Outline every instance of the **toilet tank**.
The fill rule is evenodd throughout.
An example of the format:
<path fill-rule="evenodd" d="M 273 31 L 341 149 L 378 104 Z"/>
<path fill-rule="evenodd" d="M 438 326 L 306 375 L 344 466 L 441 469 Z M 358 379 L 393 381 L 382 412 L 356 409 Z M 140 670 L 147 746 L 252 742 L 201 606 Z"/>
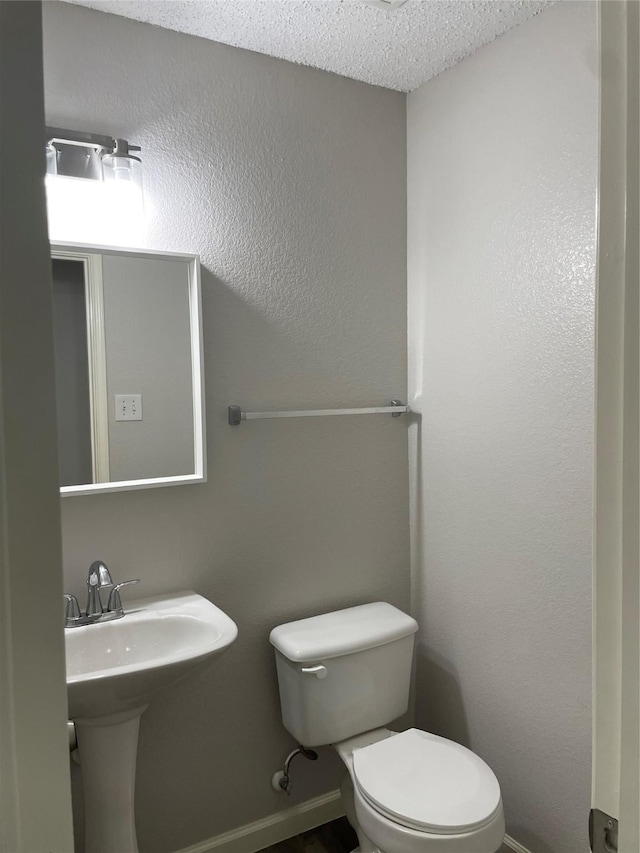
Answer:
<path fill-rule="evenodd" d="M 408 707 L 414 636 L 418 626 L 414 619 L 388 603 L 376 602 L 337 611 L 281 625 L 273 629 L 269 639 L 275 650 L 283 725 L 299 743 L 309 747 L 335 743 L 363 732 L 383 726 L 405 713 Z"/>

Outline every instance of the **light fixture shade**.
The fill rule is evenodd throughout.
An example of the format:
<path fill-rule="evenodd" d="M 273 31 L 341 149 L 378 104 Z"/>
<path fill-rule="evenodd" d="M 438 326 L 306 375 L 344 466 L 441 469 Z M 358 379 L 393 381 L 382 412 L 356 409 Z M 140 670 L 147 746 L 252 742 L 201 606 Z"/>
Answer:
<path fill-rule="evenodd" d="M 122 139 L 115 139 L 115 146 L 112 152 L 103 154 L 102 159 L 103 175 L 105 182 L 113 181 L 119 183 L 127 183 L 135 186 L 142 194 L 142 165 L 140 159 L 132 155 L 127 141 Z"/>
<path fill-rule="evenodd" d="M 57 151 L 54 145 L 50 141 L 46 147 L 46 175 L 57 175 L 58 171 L 57 164 Z"/>
<path fill-rule="evenodd" d="M 105 181 L 124 181 L 135 184 L 140 189 L 142 189 L 142 166 L 140 160 L 134 157 L 126 157 L 113 154 L 107 154 L 102 157 L 103 173 Z"/>

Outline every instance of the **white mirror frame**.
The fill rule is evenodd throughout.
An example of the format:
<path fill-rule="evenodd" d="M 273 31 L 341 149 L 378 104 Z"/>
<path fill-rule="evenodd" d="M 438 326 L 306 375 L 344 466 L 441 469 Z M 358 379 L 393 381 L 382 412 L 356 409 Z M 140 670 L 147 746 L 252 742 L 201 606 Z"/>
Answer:
<path fill-rule="evenodd" d="M 88 343 L 95 369 L 91 371 L 90 385 L 93 474 L 95 480 L 108 474 L 108 429 L 101 265 L 96 262 L 97 255 L 124 255 L 134 258 L 152 257 L 186 261 L 189 266 L 189 302 L 191 345 L 194 440 L 194 473 L 178 476 L 86 484 L 60 487 L 62 497 L 126 491 L 203 482 L 207 479 L 205 429 L 203 350 L 200 262 L 198 255 L 61 242 L 51 244 L 51 258 L 80 261 L 84 263 Z"/>

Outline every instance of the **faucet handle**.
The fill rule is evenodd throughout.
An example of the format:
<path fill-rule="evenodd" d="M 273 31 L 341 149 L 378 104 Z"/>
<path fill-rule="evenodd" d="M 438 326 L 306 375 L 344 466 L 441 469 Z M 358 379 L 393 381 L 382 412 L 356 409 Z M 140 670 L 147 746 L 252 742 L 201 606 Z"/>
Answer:
<path fill-rule="evenodd" d="M 65 604 L 64 610 L 65 620 L 65 627 L 74 627 L 80 619 L 81 615 L 78 601 L 74 595 L 66 594 L 63 597 Z"/>
<path fill-rule="evenodd" d="M 107 605 L 107 612 L 114 612 L 124 614 L 120 593 L 120 589 L 125 586 L 135 584 L 140 582 L 140 579 L 133 579 L 116 584 L 111 591 Z"/>

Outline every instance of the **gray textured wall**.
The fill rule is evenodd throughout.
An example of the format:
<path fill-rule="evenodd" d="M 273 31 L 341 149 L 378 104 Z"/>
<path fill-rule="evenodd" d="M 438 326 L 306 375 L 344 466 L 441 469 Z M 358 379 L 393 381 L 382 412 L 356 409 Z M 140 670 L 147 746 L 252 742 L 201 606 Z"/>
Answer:
<path fill-rule="evenodd" d="M 414 610 L 422 626 L 418 663 L 417 723 L 469 744 L 493 766 L 503 787 L 509 833 L 535 853 L 580 853 L 587 849 L 591 745 L 591 588 L 595 215 L 598 137 L 597 14 L 595 3 L 562 3 L 507 34 L 408 96 L 410 390 L 423 410 L 422 430 L 412 426 Z"/>
<path fill-rule="evenodd" d="M 141 850 L 173 851 L 334 788 L 341 769 L 330 749 L 322 750 L 321 761 L 297 769 L 295 795 L 285 800 L 272 791 L 269 779 L 292 745 L 281 726 L 269 630 L 282 621 L 364 601 L 386 599 L 406 609 L 409 591 L 407 437 L 406 420 L 379 417 L 252 422 L 233 430 L 226 423 L 226 405 L 237 402 L 249 409 L 370 405 L 406 394 L 405 185 L 405 96 L 307 68 L 81 8 L 48 2 L 44 8 L 47 122 L 121 136 L 143 145 L 145 197 L 152 212 L 145 247 L 198 253 L 202 256 L 209 479 L 207 484 L 62 500 L 66 590 L 80 594 L 90 561 L 104 558 L 117 578 L 142 577 L 139 595 L 192 587 L 225 609 L 239 625 L 238 642 L 206 672 L 156 700 L 142 719 L 137 792 L 137 818 Z"/>

